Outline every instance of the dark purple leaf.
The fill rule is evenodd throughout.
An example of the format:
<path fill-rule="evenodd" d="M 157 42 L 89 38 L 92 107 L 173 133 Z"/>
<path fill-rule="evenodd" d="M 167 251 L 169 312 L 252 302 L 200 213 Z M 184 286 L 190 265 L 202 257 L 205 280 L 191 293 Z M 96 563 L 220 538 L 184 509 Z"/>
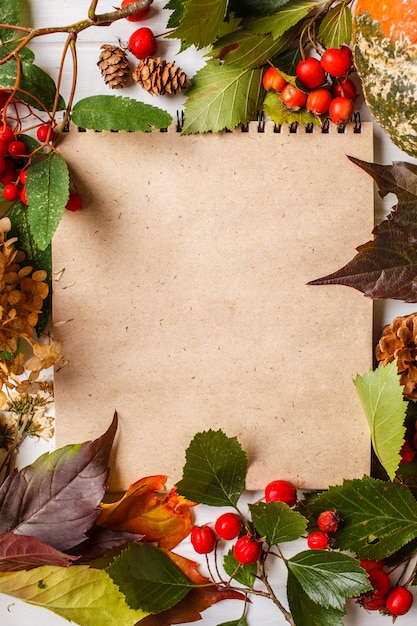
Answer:
<path fill-rule="evenodd" d="M 57 550 L 66 551 L 86 540 L 88 532 L 94 524 L 100 512 L 99 504 L 103 499 L 108 472 L 108 461 L 117 426 L 117 414 L 107 432 L 96 440 L 67 446 L 41 456 L 31 465 L 21 470 L 12 473 L 0 488 L 0 533 L 12 532 L 16 534 L 37 537 Z"/>
<path fill-rule="evenodd" d="M 17 535 L 13 533 L 7 533 L 0 536 L 0 572 L 7 572 L 32 569 L 44 565 L 52 565 L 62 567 L 67 567 L 79 558 L 75 556 L 70 556 L 59 551 L 46 544 L 36 537 Z"/>
<path fill-rule="evenodd" d="M 109 550 L 123 547 L 130 543 L 142 540 L 144 536 L 139 534 L 120 531 L 115 531 L 98 526 L 94 526 L 89 533 L 88 539 L 77 547 L 73 548 L 72 552 L 80 555 L 79 562 L 87 562 L 101 557 Z"/>
<path fill-rule="evenodd" d="M 407 302 L 417 302 L 417 165 L 405 162 L 395 162 L 391 165 L 381 165 L 365 162 L 350 156 L 350 159 L 373 177 L 377 184 L 381 198 L 392 192 L 397 196 L 398 203 L 387 218 L 372 230 L 374 239 L 358 247 L 356 256 L 342 268 L 335 272 L 321 278 L 309 282 L 308 285 L 321 285 L 338 284 L 350 286 L 362 292 L 367 296 L 374 299 L 395 299 Z"/>

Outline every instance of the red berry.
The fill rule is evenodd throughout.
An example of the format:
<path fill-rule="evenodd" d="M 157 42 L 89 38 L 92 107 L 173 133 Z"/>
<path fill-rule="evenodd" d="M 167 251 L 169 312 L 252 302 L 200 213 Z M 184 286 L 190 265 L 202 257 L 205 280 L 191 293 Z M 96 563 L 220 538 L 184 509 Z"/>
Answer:
<path fill-rule="evenodd" d="M 405 587 L 395 587 L 391 590 L 386 599 L 386 607 L 389 612 L 392 616 L 398 616 L 406 614 L 410 609 L 413 603 L 413 596 L 411 592 Z"/>
<path fill-rule="evenodd" d="M 320 531 L 313 531 L 308 535 L 307 540 L 307 544 L 310 549 L 315 550 L 322 550 L 326 549 L 329 545 L 329 539 L 328 535 L 324 532 L 319 530 Z"/>
<path fill-rule="evenodd" d="M 82 199 L 78 194 L 74 193 L 70 193 L 68 201 L 66 205 L 66 209 L 75 212 L 82 208 Z"/>
<path fill-rule="evenodd" d="M 360 561 L 360 565 L 365 571 L 369 573 L 374 570 L 382 570 L 384 566 L 384 565 L 383 561 L 370 559 L 361 559 Z"/>
<path fill-rule="evenodd" d="M 376 597 L 372 595 L 365 595 L 360 598 L 360 603 L 366 610 L 373 611 L 379 610 L 385 607 L 386 600 L 385 596 Z"/>
<path fill-rule="evenodd" d="M 225 540 L 230 540 L 235 538 L 239 535 L 242 525 L 240 518 L 236 514 L 229 512 L 223 514 L 216 520 L 215 525 L 215 530 L 220 537 Z"/>
<path fill-rule="evenodd" d="M 343 43 L 340 47 L 340 51 L 347 55 L 352 61 L 353 55 L 352 49 L 348 46 L 344 44 Z"/>
<path fill-rule="evenodd" d="M 271 482 L 266 486 L 265 491 L 265 498 L 266 502 L 274 501 L 277 502 L 283 502 L 291 507 L 295 505 L 297 500 L 297 494 L 295 486 L 291 483 L 287 481 L 283 480 L 276 480 Z"/>
<path fill-rule="evenodd" d="M 4 171 L 8 171 L 6 169 L 6 158 L 5 160 L 4 156 L 0 156 L 0 173 L 1 175 Z"/>
<path fill-rule="evenodd" d="M 155 54 L 158 48 L 158 43 L 151 29 L 143 27 L 134 31 L 129 38 L 129 47 L 131 51 L 137 58 L 142 59 Z"/>
<path fill-rule="evenodd" d="M 332 121 L 337 124 L 345 124 L 350 121 L 354 110 L 354 105 L 353 101 L 347 98 L 343 97 L 335 97 L 331 102 L 329 108 L 329 116 Z"/>
<path fill-rule="evenodd" d="M 23 187 L 20 194 L 20 199 L 24 204 L 28 204 L 27 193 L 26 189 L 27 188 Z"/>
<path fill-rule="evenodd" d="M 6 168 L 1 174 L 0 177 L 0 183 L 4 185 L 14 182 L 16 178 L 16 173 L 14 173 Z"/>
<path fill-rule="evenodd" d="M 200 554 L 207 554 L 213 551 L 215 547 L 216 543 L 216 537 L 214 532 L 212 528 L 208 526 L 195 526 L 192 530 L 190 536 L 190 540 L 193 547 L 196 552 Z"/>
<path fill-rule="evenodd" d="M 28 171 L 29 170 L 25 169 L 21 171 L 19 175 L 19 182 L 23 185 L 27 184 L 26 183 L 27 175 Z"/>
<path fill-rule="evenodd" d="M 368 577 L 373 589 L 372 595 L 375 597 L 385 596 L 388 592 L 391 586 L 391 583 L 388 574 L 384 570 L 380 569 L 376 569 L 368 573 Z"/>
<path fill-rule="evenodd" d="M 288 109 L 298 110 L 305 105 L 307 99 L 307 95 L 302 91 L 298 88 L 289 83 L 282 89 L 280 97 L 281 101 Z"/>
<path fill-rule="evenodd" d="M 349 78 L 344 78 L 339 80 L 333 84 L 331 89 L 333 97 L 340 97 L 340 96 L 348 98 L 352 100 L 356 99 L 357 93 L 356 87 L 353 81 Z"/>
<path fill-rule="evenodd" d="M 329 90 L 325 88 L 321 88 L 313 90 L 309 93 L 307 98 L 306 105 L 307 110 L 314 115 L 322 115 L 328 111 L 330 104 L 332 100 L 332 96 Z"/>
<path fill-rule="evenodd" d="M 269 91 L 281 92 L 287 83 L 286 79 L 282 75 L 276 67 L 270 67 L 264 74 L 262 79 L 262 83 L 264 88 Z"/>
<path fill-rule="evenodd" d="M 149 15 L 151 8 L 149 4 L 148 6 L 131 15 L 125 18 L 129 21 L 134 22 L 140 21 L 146 18 Z M 121 7 L 122 8 L 124 8 L 136 0 L 123 0 Z"/>
<path fill-rule="evenodd" d="M 19 198 L 20 194 L 20 187 L 17 185 L 13 183 L 9 183 L 4 186 L 2 193 L 3 198 L 9 201 L 13 201 Z"/>
<path fill-rule="evenodd" d="M 399 461 L 403 464 L 410 463 L 414 458 L 415 454 L 415 450 L 412 445 L 410 441 L 406 440 L 405 440 L 402 447 L 400 451 L 401 461 Z"/>
<path fill-rule="evenodd" d="M 2 90 L 0 90 L 0 109 L 3 109 L 10 96 L 11 95 L 7 92 Z"/>
<path fill-rule="evenodd" d="M 7 145 L 9 145 L 5 141 L 0 139 L 0 156 L 5 156 L 7 153 Z"/>
<path fill-rule="evenodd" d="M 351 57 L 340 49 L 334 48 L 328 48 L 323 54 L 320 60 L 322 68 L 332 76 L 337 77 L 342 77 L 347 74 L 351 67 Z"/>
<path fill-rule="evenodd" d="M 296 74 L 301 83 L 306 87 L 310 89 L 316 88 L 324 84 L 326 80 L 325 73 L 319 60 L 313 57 L 309 57 L 297 63 L 296 70 Z"/>
<path fill-rule="evenodd" d="M 37 137 L 40 142 L 44 143 L 53 141 L 56 135 L 50 124 L 43 124 L 37 128 Z"/>
<path fill-rule="evenodd" d="M 4 125 L 0 125 L 0 139 L 6 142 L 7 143 L 9 143 L 15 139 L 15 135 L 12 129 L 8 125 L 2 124 Z"/>
<path fill-rule="evenodd" d="M 15 158 L 26 155 L 27 153 L 27 148 L 24 142 L 19 140 L 13 140 L 15 141 L 11 141 L 8 145 L 8 151 L 9 155 Z"/>
<path fill-rule="evenodd" d="M 238 539 L 233 549 L 233 553 L 237 561 L 241 564 L 247 565 L 252 564 L 259 560 L 262 552 L 262 548 L 259 542 L 255 539 L 249 535 L 245 535 Z"/>
<path fill-rule="evenodd" d="M 326 510 L 321 513 L 318 517 L 317 522 L 319 529 L 325 532 L 335 532 L 337 529 L 340 521 L 340 517 L 336 510 Z"/>

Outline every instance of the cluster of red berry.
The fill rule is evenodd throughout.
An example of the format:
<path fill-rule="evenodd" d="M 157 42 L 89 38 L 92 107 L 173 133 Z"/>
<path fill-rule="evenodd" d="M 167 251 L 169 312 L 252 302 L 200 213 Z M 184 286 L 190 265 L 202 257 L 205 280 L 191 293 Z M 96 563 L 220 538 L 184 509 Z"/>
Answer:
<path fill-rule="evenodd" d="M 133 55 L 140 59 L 155 55 L 158 49 L 158 42 L 152 30 L 147 27 L 140 27 L 131 34 L 128 42 L 129 48 Z M 129 22 L 138 22 L 148 18 L 150 11 L 150 6 L 149 6 L 141 10 L 126 18 Z M 123 0 L 121 8 L 124 8 L 136 0 Z"/>
<path fill-rule="evenodd" d="M 289 82 L 285 76 L 275 67 L 270 67 L 263 76 L 263 85 L 266 90 L 271 90 L 280 93 L 280 100 L 287 108 L 297 111 L 304 107 L 308 112 L 316 117 L 327 115 L 336 124 L 344 124 L 351 120 L 354 109 L 354 101 L 357 95 L 355 83 L 348 76 L 352 69 L 352 51 L 348 46 L 343 45 L 339 48 L 328 48 L 319 59 L 311 56 L 299 61 L 296 67 L 296 75 L 293 82 Z"/>
<path fill-rule="evenodd" d="M 379 611 L 384 614 L 390 615 L 394 617 L 405 615 L 410 609 L 413 603 L 413 595 L 406 586 L 392 585 L 389 575 L 384 569 L 384 562 L 368 559 L 364 559 L 360 561 L 361 567 L 367 572 L 370 583 L 372 586 L 372 590 L 361 595 L 358 601 L 364 608 L 370 611 Z"/>
<path fill-rule="evenodd" d="M 325 510 L 318 516 L 317 521 L 318 530 L 312 530 L 308 535 L 307 540 L 307 544 L 310 549 L 327 549 L 331 543 L 331 533 L 334 533 L 338 528 L 341 519 L 336 510 Z"/>

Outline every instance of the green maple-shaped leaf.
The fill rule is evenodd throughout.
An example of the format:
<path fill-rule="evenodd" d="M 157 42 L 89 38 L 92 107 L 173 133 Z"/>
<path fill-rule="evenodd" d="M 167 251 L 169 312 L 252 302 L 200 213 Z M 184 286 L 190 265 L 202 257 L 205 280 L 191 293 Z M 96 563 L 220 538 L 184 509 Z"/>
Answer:
<path fill-rule="evenodd" d="M 324 0 L 319 2 L 312 0 L 291 0 L 274 14 L 266 17 L 248 19 L 247 23 L 248 27 L 254 32 L 262 34 L 271 33 L 274 39 L 281 37 L 283 33 L 302 20 L 312 11 L 325 4 Z"/>
<path fill-rule="evenodd" d="M 404 423 L 408 405 L 403 396 L 403 389 L 400 385 L 396 362 L 393 362 L 384 367 L 380 367 L 362 376 L 356 376 L 355 385 L 364 409 L 370 429 L 373 447 L 375 454 L 386 471 L 390 479 L 394 479 L 396 471 L 400 463 L 400 450 L 404 441 L 405 429 Z"/>
<path fill-rule="evenodd" d="M 0 23 L 10 25 L 20 25 L 20 13 L 19 0 L 3 0 L 0 4 Z M 14 29 L 4 28 L 0 28 L 0 42 L 3 43 L 13 38 L 16 32 Z"/>
<path fill-rule="evenodd" d="M 269 545 L 275 545 L 279 543 L 296 540 L 305 533 L 307 525 L 307 519 L 284 503 L 280 502 L 260 502 L 253 505 L 249 505 L 253 522 L 259 534 L 264 537 Z"/>
<path fill-rule="evenodd" d="M 374 239 L 358 247 L 356 256 L 338 271 L 318 279 L 310 281 L 310 285 L 342 284 L 352 287 L 375 299 L 395 299 L 407 302 L 417 302 L 417 165 L 406 162 L 396 162 L 391 165 L 381 165 L 365 162 L 350 156 L 351 160 L 367 172 L 375 179 L 382 197 L 391 192 L 397 196 L 398 203 L 388 217 L 373 229 Z"/>
<path fill-rule="evenodd" d="M 346 600 L 372 588 L 366 573 L 360 566 L 357 559 L 335 551 L 315 550 L 306 550 L 289 559 L 286 563 L 289 570 L 295 577 L 309 598 L 315 603 L 325 608 L 331 607 L 340 611 L 344 609 Z"/>
<path fill-rule="evenodd" d="M 176 486 L 177 492 L 192 501 L 213 506 L 235 506 L 244 489 L 247 469 L 247 456 L 236 438 L 227 437 L 222 430 L 214 431 L 210 430 L 202 433 L 197 433 L 186 451 L 186 461 L 183 471 L 183 476 Z"/>
<path fill-rule="evenodd" d="M 174 32 L 171 36 L 180 39 L 189 45 L 194 45 L 198 49 L 208 46 L 216 39 L 221 25 L 225 17 L 228 0 L 188 0 L 181 8 L 180 12 L 176 12 L 176 21 L 179 16 L 179 24 Z"/>
<path fill-rule="evenodd" d="M 112 130 L 139 131 L 148 132 L 154 129 L 168 128 L 172 121 L 172 117 L 165 111 L 156 107 L 127 97 L 108 95 L 88 96 L 77 102 L 73 108 L 71 118 L 74 123 L 82 128 L 96 130 Z"/>
<path fill-rule="evenodd" d="M 361 558 L 382 559 L 392 554 L 417 537 L 417 503 L 409 489 L 402 484 L 375 479 L 366 476 L 361 479 L 347 480 L 341 485 L 329 488 L 329 490 L 314 497 L 308 505 L 308 514 L 316 518 L 321 511 L 328 509 L 336 509 L 343 520 L 335 535 L 339 547 L 343 550 L 349 550 L 358 554 Z"/>
<path fill-rule="evenodd" d="M 325 14 L 319 26 L 318 35 L 326 48 L 338 48 L 343 44 L 350 45 L 352 34 L 352 14 L 349 6 L 344 3 L 340 3 L 335 6 Z"/>
<path fill-rule="evenodd" d="M 47 159 L 34 163 L 28 170 L 26 182 L 26 187 L 28 202 L 28 210 L 27 214 L 32 236 L 38 248 L 44 251 L 51 243 L 52 237 L 63 215 L 69 195 L 69 172 L 65 161 L 59 153 L 51 152 Z"/>
<path fill-rule="evenodd" d="M 262 69 L 249 70 L 229 65 L 222 65 L 212 59 L 202 68 L 198 71 L 193 79 L 193 84 L 188 91 L 188 97 L 184 107 L 185 115 L 183 134 L 211 132 L 216 132 L 226 129 L 233 130 L 238 124 L 247 122 L 256 118 L 260 103 L 260 97 L 263 92 L 262 83 Z"/>
<path fill-rule="evenodd" d="M 298 111 L 290 109 L 281 102 L 279 94 L 271 91 L 266 94 L 263 104 L 263 109 L 276 125 L 280 125 L 296 123 L 306 125 L 306 124 L 321 125 L 322 121 L 318 118 L 310 113 L 304 108 Z"/>
<path fill-rule="evenodd" d="M 343 626 L 343 616 L 347 613 L 343 610 L 339 610 L 332 607 L 324 607 L 312 601 L 308 594 L 306 593 L 294 574 L 289 570 L 287 581 L 287 596 L 290 610 L 295 623 L 300 626 Z"/>
<path fill-rule="evenodd" d="M 133 626 L 147 614 L 141 610 L 134 610 L 127 605 L 124 597 L 116 585 L 105 571 L 96 569 L 81 565 L 75 565 L 66 568 L 51 566 L 43 566 L 32 570 L 0 575 L 0 593 L 4 593 L 23 600 L 31 604 L 48 609 L 67 620 L 85 626 Z"/>
<path fill-rule="evenodd" d="M 96 440 L 80 444 L 68 445 L 53 452 L 43 454 L 33 464 L 11 474 L 0 488 L 0 533 L 12 532 L 16 534 L 36 537 L 58 550 L 65 551 L 83 542 L 87 537 L 87 533 L 93 526 L 100 512 L 99 505 L 105 495 L 105 487 L 108 474 L 108 461 L 117 426 L 116 416 L 107 432 Z"/>
<path fill-rule="evenodd" d="M 245 565 L 241 565 L 234 556 L 233 552 L 233 548 L 231 548 L 228 553 L 224 556 L 223 567 L 225 571 L 229 576 L 233 576 L 235 581 L 249 588 L 253 588 L 256 581 L 257 567 L 257 563 Z"/>
<path fill-rule="evenodd" d="M 128 603 L 132 608 L 145 610 L 151 613 L 158 613 L 171 608 L 183 599 L 193 587 L 193 584 L 180 568 L 160 549 L 146 542 L 129 545 L 113 562 L 108 568 L 108 572 L 113 580 L 124 594 Z"/>

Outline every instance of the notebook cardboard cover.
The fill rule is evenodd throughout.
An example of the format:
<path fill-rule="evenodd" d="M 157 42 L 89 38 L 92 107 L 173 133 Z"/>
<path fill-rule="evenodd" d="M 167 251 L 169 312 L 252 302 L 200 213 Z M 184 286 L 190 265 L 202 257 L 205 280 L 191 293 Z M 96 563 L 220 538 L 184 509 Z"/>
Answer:
<path fill-rule="evenodd" d="M 53 305 L 54 337 L 61 341 L 66 364 L 55 372 L 57 446 L 94 439 L 107 429 L 116 409 L 120 418 L 111 464 L 110 489 L 118 492 L 145 475 L 167 474 L 172 484 L 182 476 L 186 447 L 197 432 L 214 428 L 238 438 L 250 458 L 247 489 L 259 489 L 274 478 L 287 478 L 306 488 L 321 488 L 369 472 L 370 446 L 368 426 L 352 380 L 372 368 L 372 302 L 352 288 L 308 286 L 307 282 L 341 268 L 354 255 L 356 246 L 368 240 L 373 227 L 373 181 L 345 155 L 373 161 L 372 123 L 364 123 L 359 134 L 349 124 L 343 134 L 332 126 L 328 132 L 283 129 L 278 133 L 268 121 L 262 133 L 254 122 L 243 132 L 182 136 L 173 128 L 147 133 L 78 132 L 72 128 L 61 149 L 72 171 L 85 207 L 77 213 L 66 213 L 53 239 Z"/>

